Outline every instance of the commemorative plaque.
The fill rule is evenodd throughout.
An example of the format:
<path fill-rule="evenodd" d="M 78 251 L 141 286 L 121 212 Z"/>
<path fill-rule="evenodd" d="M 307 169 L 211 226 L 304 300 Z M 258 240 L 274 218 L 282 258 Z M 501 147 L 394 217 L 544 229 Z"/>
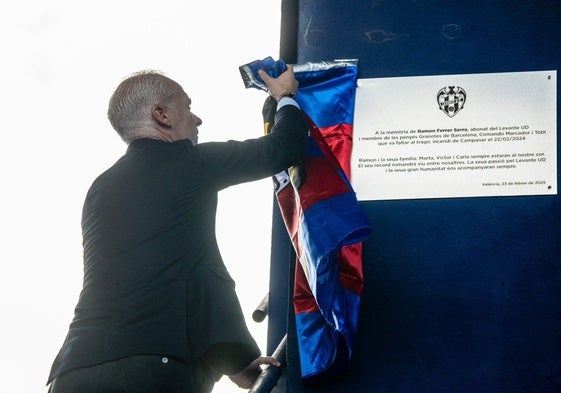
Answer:
<path fill-rule="evenodd" d="M 427 76 L 414 77 L 359 79 L 356 98 L 351 166 L 353 186 L 360 200 L 372 200 L 529 195 L 557 195 L 557 134 L 556 71 Z"/>

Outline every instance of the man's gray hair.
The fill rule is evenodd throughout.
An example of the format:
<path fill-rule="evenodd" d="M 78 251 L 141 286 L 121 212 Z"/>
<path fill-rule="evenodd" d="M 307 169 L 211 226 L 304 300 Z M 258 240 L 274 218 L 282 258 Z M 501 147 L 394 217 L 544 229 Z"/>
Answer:
<path fill-rule="evenodd" d="M 151 111 L 152 106 L 156 104 L 163 105 L 170 103 L 173 97 L 178 91 L 178 84 L 158 71 L 152 70 L 144 70 L 135 73 L 129 76 L 120 83 L 111 97 L 109 102 L 107 115 L 113 127 L 125 142 L 129 143 L 140 135 L 146 134 L 142 131 L 152 130 L 153 122 Z"/>

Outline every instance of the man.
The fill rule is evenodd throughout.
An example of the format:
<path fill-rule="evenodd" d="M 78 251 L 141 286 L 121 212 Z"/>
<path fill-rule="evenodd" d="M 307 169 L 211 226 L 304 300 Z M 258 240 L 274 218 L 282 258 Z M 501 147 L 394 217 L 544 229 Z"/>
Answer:
<path fill-rule="evenodd" d="M 278 104 L 274 129 L 269 135 L 245 141 L 216 142 L 197 144 L 198 130 L 203 121 L 190 110 L 191 99 L 176 82 L 156 72 L 144 71 L 125 79 L 117 88 L 109 102 L 108 117 L 115 130 L 128 145 L 126 154 L 95 180 L 87 194 L 83 209 L 82 224 L 84 255 L 84 276 L 83 287 L 67 337 L 53 364 L 48 381 L 51 393 L 128 392 L 163 392 L 170 393 L 209 392 L 221 375 L 227 375 L 242 388 L 250 388 L 264 364 L 279 365 L 272 357 L 259 357 L 260 351 L 247 329 L 234 286 L 220 255 L 215 235 L 215 220 L 218 191 L 232 185 L 270 176 L 300 161 L 306 153 L 307 125 L 297 103 L 291 98 L 298 86 L 291 66 L 277 78 L 272 78 L 262 71 L 258 72 Z"/>

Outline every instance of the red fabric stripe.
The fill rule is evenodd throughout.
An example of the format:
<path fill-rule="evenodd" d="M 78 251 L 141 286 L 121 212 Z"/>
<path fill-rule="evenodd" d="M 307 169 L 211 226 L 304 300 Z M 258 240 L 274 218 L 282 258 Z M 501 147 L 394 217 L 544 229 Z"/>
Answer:
<path fill-rule="evenodd" d="M 286 227 L 289 235 L 292 240 L 295 240 L 298 230 L 299 217 L 293 185 L 289 185 L 286 187 L 277 194 L 278 203 L 281 208 L 280 210 Z"/>
<path fill-rule="evenodd" d="M 333 170 L 326 159 L 322 157 L 308 157 L 304 162 L 302 168 L 304 172 L 305 179 L 298 191 L 298 196 L 303 211 L 307 210 L 310 206 L 318 202 L 326 199 L 349 191 L 347 184 L 343 181 L 338 173 Z"/>
<path fill-rule="evenodd" d="M 361 296 L 363 292 L 364 280 L 362 261 L 362 243 L 359 243 L 342 247 L 341 251 L 337 258 L 339 262 L 339 270 L 340 268 L 339 276 L 343 287 Z"/>
<path fill-rule="evenodd" d="M 318 306 L 314 296 L 310 288 L 306 277 L 303 269 L 299 260 L 297 258 L 295 265 L 294 294 L 294 309 L 296 314 L 306 312 L 319 312 Z"/>
<path fill-rule="evenodd" d="M 318 128 L 319 133 L 322 135 L 323 139 L 337 160 L 341 168 L 344 172 L 348 179 L 350 179 L 351 171 L 350 159 L 352 148 L 352 142 L 353 124 L 337 124 L 335 125 Z"/>

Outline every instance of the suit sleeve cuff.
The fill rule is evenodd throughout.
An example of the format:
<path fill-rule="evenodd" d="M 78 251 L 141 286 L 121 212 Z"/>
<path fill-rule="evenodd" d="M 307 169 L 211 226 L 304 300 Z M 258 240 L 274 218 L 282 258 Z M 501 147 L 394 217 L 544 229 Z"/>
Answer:
<path fill-rule="evenodd" d="M 300 108 L 298 104 L 295 99 L 291 98 L 286 96 L 287 97 L 282 97 L 279 101 L 277 105 L 277 111 L 281 108 L 286 105 L 292 105 L 297 107 Z"/>

